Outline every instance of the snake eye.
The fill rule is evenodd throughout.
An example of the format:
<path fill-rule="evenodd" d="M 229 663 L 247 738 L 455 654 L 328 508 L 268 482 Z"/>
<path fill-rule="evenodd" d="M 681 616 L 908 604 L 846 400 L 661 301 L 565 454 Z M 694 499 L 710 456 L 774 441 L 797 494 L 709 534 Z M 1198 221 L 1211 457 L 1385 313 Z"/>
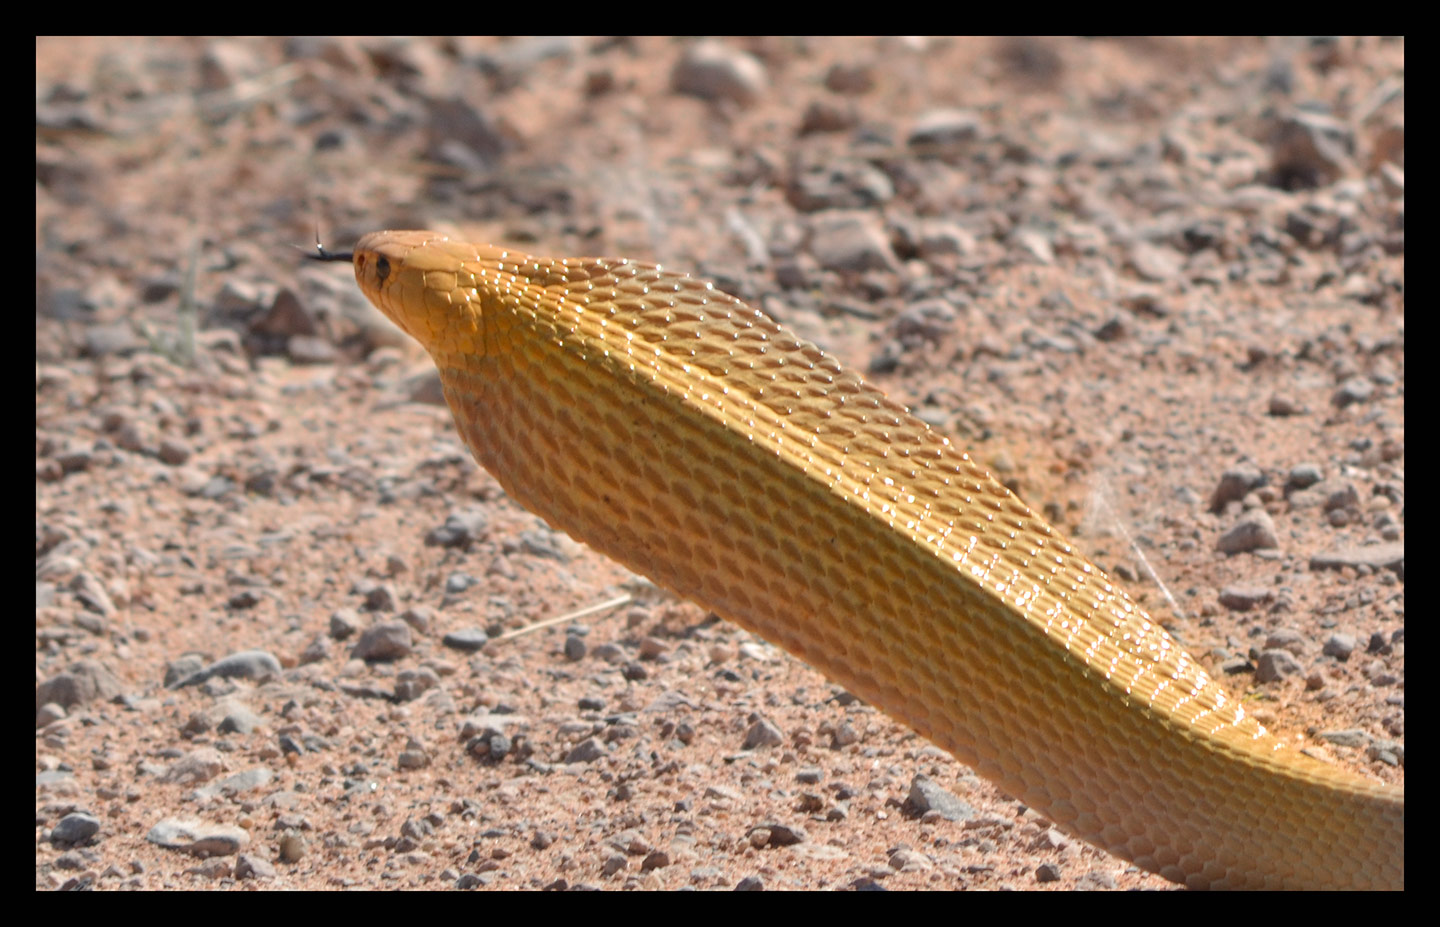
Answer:
<path fill-rule="evenodd" d="M 378 282 L 382 283 L 388 278 L 390 271 L 390 265 L 387 258 L 381 256 L 376 263 L 376 270 Z"/>

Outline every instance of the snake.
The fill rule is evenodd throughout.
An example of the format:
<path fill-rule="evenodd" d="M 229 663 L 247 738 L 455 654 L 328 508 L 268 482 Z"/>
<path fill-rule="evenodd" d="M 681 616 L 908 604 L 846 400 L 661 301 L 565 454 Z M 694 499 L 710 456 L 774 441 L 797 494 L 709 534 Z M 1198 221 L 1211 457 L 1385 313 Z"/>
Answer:
<path fill-rule="evenodd" d="M 1069 833 L 1167 879 L 1195 889 L 1404 889 L 1404 792 L 1311 757 L 1263 726 L 1119 586 L 968 454 L 825 352 L 706 280 L 630 259 L 544 257 L 424 231 L 380 231 L 362 236 L 350 252 L 317 251 L 316 260 L 350 261 L 361 292 L 433 359 L 456 427 L 474 457 L 516 503 L 613 560 L 781 647 L 912 729 Z"/>

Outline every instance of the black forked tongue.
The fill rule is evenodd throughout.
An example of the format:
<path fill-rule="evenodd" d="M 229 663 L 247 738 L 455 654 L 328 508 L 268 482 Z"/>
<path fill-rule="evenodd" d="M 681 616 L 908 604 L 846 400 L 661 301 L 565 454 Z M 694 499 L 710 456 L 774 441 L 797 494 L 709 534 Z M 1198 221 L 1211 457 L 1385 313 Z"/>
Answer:
<path fill-rule="evenodd" d="M 353 252 L 332 252 L 327 250 L 317 240 L 316 245 L 316 253 L 307 253 L 307 257 L 312 260 L 327 262 L 353 262 Z"/>
<path fill-rule="evenodd" d="M 301 250 L 309 259 L 324 262 L 353 262 L 353 252 L 331 252 L 324 248 L 320 241 L 318 225 L 315 234 L 315 253 L 310 253 L 296 246 L 297 250 Z"/>

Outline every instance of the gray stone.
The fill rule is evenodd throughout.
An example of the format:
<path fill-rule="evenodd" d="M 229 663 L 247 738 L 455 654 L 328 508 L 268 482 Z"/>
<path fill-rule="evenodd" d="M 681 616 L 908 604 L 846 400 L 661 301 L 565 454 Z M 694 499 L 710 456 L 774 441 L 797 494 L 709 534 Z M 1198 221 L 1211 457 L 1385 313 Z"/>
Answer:
<path fill-rule="evenodd" d="M 589 763 L 606 755 L 606 750 L 603 744 L 597 738 L 591 737 L 584 740 L 570 751 L 564 759 L 564 763 Z"/>
<path fill-rule="evenodd" d="M 924 153 L 947 153 L 978 139 L 981 129 L 980 119 L 973 113 L 958 109 L 935 109 L 923 113 L 915 120 L 907 140 L 909 146 Z"/>
<path fill-rule="evenodd" d="M 431 546 L 454 547 L 466 547 L 483 538 L 488 530 L 488 515 L 481 509 L 468 509 L 450 513 L 441 527 L 433 529 L 425 536 L 425 543 Z"/>
<path fill-rule="evenodd" d="M 1303 666 L 1287 650 L 1268 650 L 1262 652 L 1257 662 L 1256 673 L 1256 679 L 1260 682 L 1274 682 L 1303 672 Z"/>
<path fill-rule="evenodd" d="M 213 678 L 242 678 L 260 681 L 280 676 L 281 668 L 279 661 L 267 651 L 255 650 L 235 653 L 227 656 L 174 684 L 173 689 L 199 684 Z"/>
<path fill-rule="evenodd" d="M 762 63 L 753 56 L 716 41 L 706 41 L 695 44 L 683 54 L 670 75 L 674 91 L 710 100 L 728 100 L 745 106 L 756 101 L 768 90 L 768 78 Z"/>
<path fill-rule="evenodd" d="M 235 795 L 265 786 L 273 780 L 274 775 L 267 767 L 252 767 L 213 782 L 195 791 L 197 797 L 208 799 L 229 795 Z"/>
<path fill-rule="evenodd" d="M 1296 657 L 1302 657 L 1309 646 L 1309 640 L 1297 630 L 1290 628 L 1278 628 L 1268 633 L 1263 650 L 1284 650 Z"/>
<path fill-rule="evenodd" d="M 473 653 L 482 650 L 488 642 L 488 636 L 481 628 L 465 628 L 447 633 L 442 639 L 443 645 L 466 653 Z"/>
<path fill-rule="evenodd" d="M 1323 469 L 1316 463 L 1301 463 L 1291 468 L 1287 479 L 1286 488 L 1293 490 L 1304 489 L 1319 483 L 1323 478 Z"/>
<path fill-rule="evenodd" d="M 1220 536 L 1215 547 L 1219 552 L 1230 554 L 1265 549 L 1275 549 L 1280 545 L 1272 518 L 1262 509 L 1256 509 L 1245 513 L 1233 527 Z"/>
<path fill-rule="evenodd" d="M 201 857 L 232 855 L 245 848 L 249 842 L 249 833 L 239 826 L 213 825 L 193 819 L 166 818 L 152 827 L 147 834 L 147 840 L 158 845 L 180 850 Z"/>
<path fill-rule="evenodd" d="M 412 648 L 412 638 L 410 626 L 402 621 L 380 622 L 366 629 L 362 634 L 352 650 L 352 656 L 363 660 L 392 661 L 408 655 Z"/>
<path fill-rule="evenodd" d="M 63 672 L 42 683 L 36 689 L 36 709 L 47 703 L 54 703 L 68 709 L 98 699 L 110 699 L 121 693 L 122 686 L 118 678 L 99 662 L 89 659 L 78 661 Z"/>
<path fill-rule="evenodd" d="M 1220 604 L 1233 611 L 1247 611 L 1267 601 L 1273 597 L 1273 592 L 1263 587 L 1241 586 L 1229 586 L 1221 590 L 1219 597 Z"/>
<path fill-rule="evenodd" d="M 907 800 L 917 813 L 922 815 L 932 810 L 949 821 L 965 821 L 974 817 L 976 812 L 973 807 L 929 777 L 917 774 L 912 780 Z"/>
<path fill-rule="evenodd" d="M 1344 381 L 1332 396 L 1330 401 L 1338 408 L 1344 408 L 1350 405 L 1368 401 L 1374 393 L 1374 384 L 1362 377 L 1357 377 Z"/>
<path fill-rule="evenodd" d="M 745 750 L 751 750 L 764 746 L 773 746 L 783 744 L 784 740 L 784 734 L 779 728 L 767 719 L 761 718 L 754 722 L 747 731 L 741 748 Z"/>
<path fill-rule="evenodd" d="M 839 271 L 893 270 L 899 265 L 888 239 L 874 215 L 867 212 L 832 211 L 816 214 L 812 225 L 812 239 L 810 248 L 816 259 L 824 267 Z"/>
<path fill-rule="evenodd" d="M 173 762 L 160 777 L 160 781 L 167 783 L 184 784 L 207 782 L 224 770 L 224 759 L 215 747 L 200 747 Z"/>
<path fill-rule="evenodd" d="M 39 729 L 67 717 L 65 709 L 60 705 L 50 702 L 46 702 L 37 709 L 35 727 Z"/>
<path fill-rule="evenodd" d="M 1310 568 L 1314 570 L 1323 569 L 1356 568 L 1364 566 L 1374 569 L 1391 569 L 1398 573 L 1403 580 L 1405 552 L 1403 541 L 1364 546 L 1341 548 L 1315 555 L 1310 559 Z"/>
<path fill-rule="evenodd" d="M 1252 490 L 1264 484 L 1264 474 L 1258 467 L 1248 463 L 1240 463 L 1226 470 L 1222 475 L 1212 495 L 1210 506 L 1212 512 L 1219 512 L 1223 510 L 1228 502 L 1241 500 Z"/>
<path fill-rule="evenodd" d="M 232 733 L 249 734 L 261 726 L 261 720 L 259 716 L 245 705 L 230 703 L 224 705 L 225 713 L 217 726 L 217 730 L 221 733 Z"/>
<path fill-rule="evenodd" d="M 267 860 L 253 853 L 241 853 L 237 858 L 234 870 L 236 879 L 250 879 L 273 878 L 276 874 L 275 867 Z"/>
<path fill-rule="evenodd" d="M 772 847 L 792 846 L 805 842 L 808 836 L 802 827 L 795 825 L 788 825 L 773 821 L 766 821 L 751 829 L 750 834 L 755 835 L 762 833 L 766 836 L 765 845 Z"/>
<path fill-rule="evenodd" d="M 1324 643 L 1322 651 L 1325 655 L 1333 657 L 1343 662 L 1347 661 L 1357 646 L 1357 640 L 1354 635 L 1337 632 L 1331 635 Z"/>
<path fill-rule="evenodd" d="M 50 836 L 52 843 L 77 843 L 85 841 L 100 831 L 101 821 L 96 817 L 86 812 L 73 812 L 64 816 L 51 831 Z"/>

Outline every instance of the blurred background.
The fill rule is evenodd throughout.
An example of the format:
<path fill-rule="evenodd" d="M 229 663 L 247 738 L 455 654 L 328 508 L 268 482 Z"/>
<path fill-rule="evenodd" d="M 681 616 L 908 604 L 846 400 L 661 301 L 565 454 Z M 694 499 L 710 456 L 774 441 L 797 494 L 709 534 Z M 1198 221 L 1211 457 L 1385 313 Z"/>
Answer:
<path fill-rule="evenodd" d="M 422 228 L 549 255 L 625 256 L 704 276 L 830 351 L 966 448 L 1085 549 L 1260 712 L 1373 776 L 1403 780 L 1404 266 L 1404 39 L 1396 38 L 564 37 L 476 38 L 36 38 L 36 328 L 37 772 L 56 781 L 37 788 L 37 886 L 155 886 L 236 875 L 223 860 L 196 876 L 144 838 L 165 805 L 185 804 L 214 823 L 244 821 L 256 863 L 278 859 L 286 834 L 310 835 L 323 884 L 425 884 L 440 871 L 484 885 L 732 886 L 752 876 L 782 887 L 1120 887 L 1157 883 L 1058 837 L 865 706 L 835 703 L 823 679 L 682 606 L 642 607 L 585 642 L 578 626 L 469 658 L 443 640 L 468 627 L 482 640 L 607 596 L 626 576 L 509 504 L 454 437 L 429 361 L 362 298 L 347 267 L 304 261 L 317 236 L 334 251 L 379 228 Z M 203 721 L 230 689 L 166 691 L 182 666 L 258 649 L 283 669 L 281 689 L 249 692 L 270 733 L 222 735 Z M 154 765 L 203 747 L 222 751 L 211 771 L 257 763 L 285 786 L 197 799 Z M 897 813 L 922 771 L 1009 824 L 983 831 Z M 531 722 L 481 765 L 454 740 L 457 717 L 501 705 Z M 756 821 L 778 809 L 807 823 L 811 844 L 845 853 L 749 859 Z M 576 798 L 526 763 L 562 764 L 592 727 L 614 753 Z M 380 662 L 353 651 L 349 632 L 402 614 L 414 649 Z M 507 838 L 427 837 L 406 816 L 430 801 L 441 818 L 479 820 Z M 617 797 L 616 777 L 660 775 L 671 757 L 684 771 L 652 808 Z M 731 763 L 757 710 L 785 732 L 775 758 Z M 99 814 L 100 850 L 48 839 L 70 812 Z M 385 857 L 366 841 L 423 842 L 441 865 Z M 840 763 L 817 787 L 794 786 L 788 763 Z M 76 690 L 54 682 L 99 666 L 114 680 Z M 642 836 L 618 851 L 601 838 L 630 827 Z M 624 714 L 661 702 L 658 726 Z M 690 865 L 640 865 L 660 848 Z M 693 815 L 671 805 L 716 788 Z M 467 810 L 478 769 L 486 812 Z M 419 790 L 420 767 L 443 780 Z"/>

